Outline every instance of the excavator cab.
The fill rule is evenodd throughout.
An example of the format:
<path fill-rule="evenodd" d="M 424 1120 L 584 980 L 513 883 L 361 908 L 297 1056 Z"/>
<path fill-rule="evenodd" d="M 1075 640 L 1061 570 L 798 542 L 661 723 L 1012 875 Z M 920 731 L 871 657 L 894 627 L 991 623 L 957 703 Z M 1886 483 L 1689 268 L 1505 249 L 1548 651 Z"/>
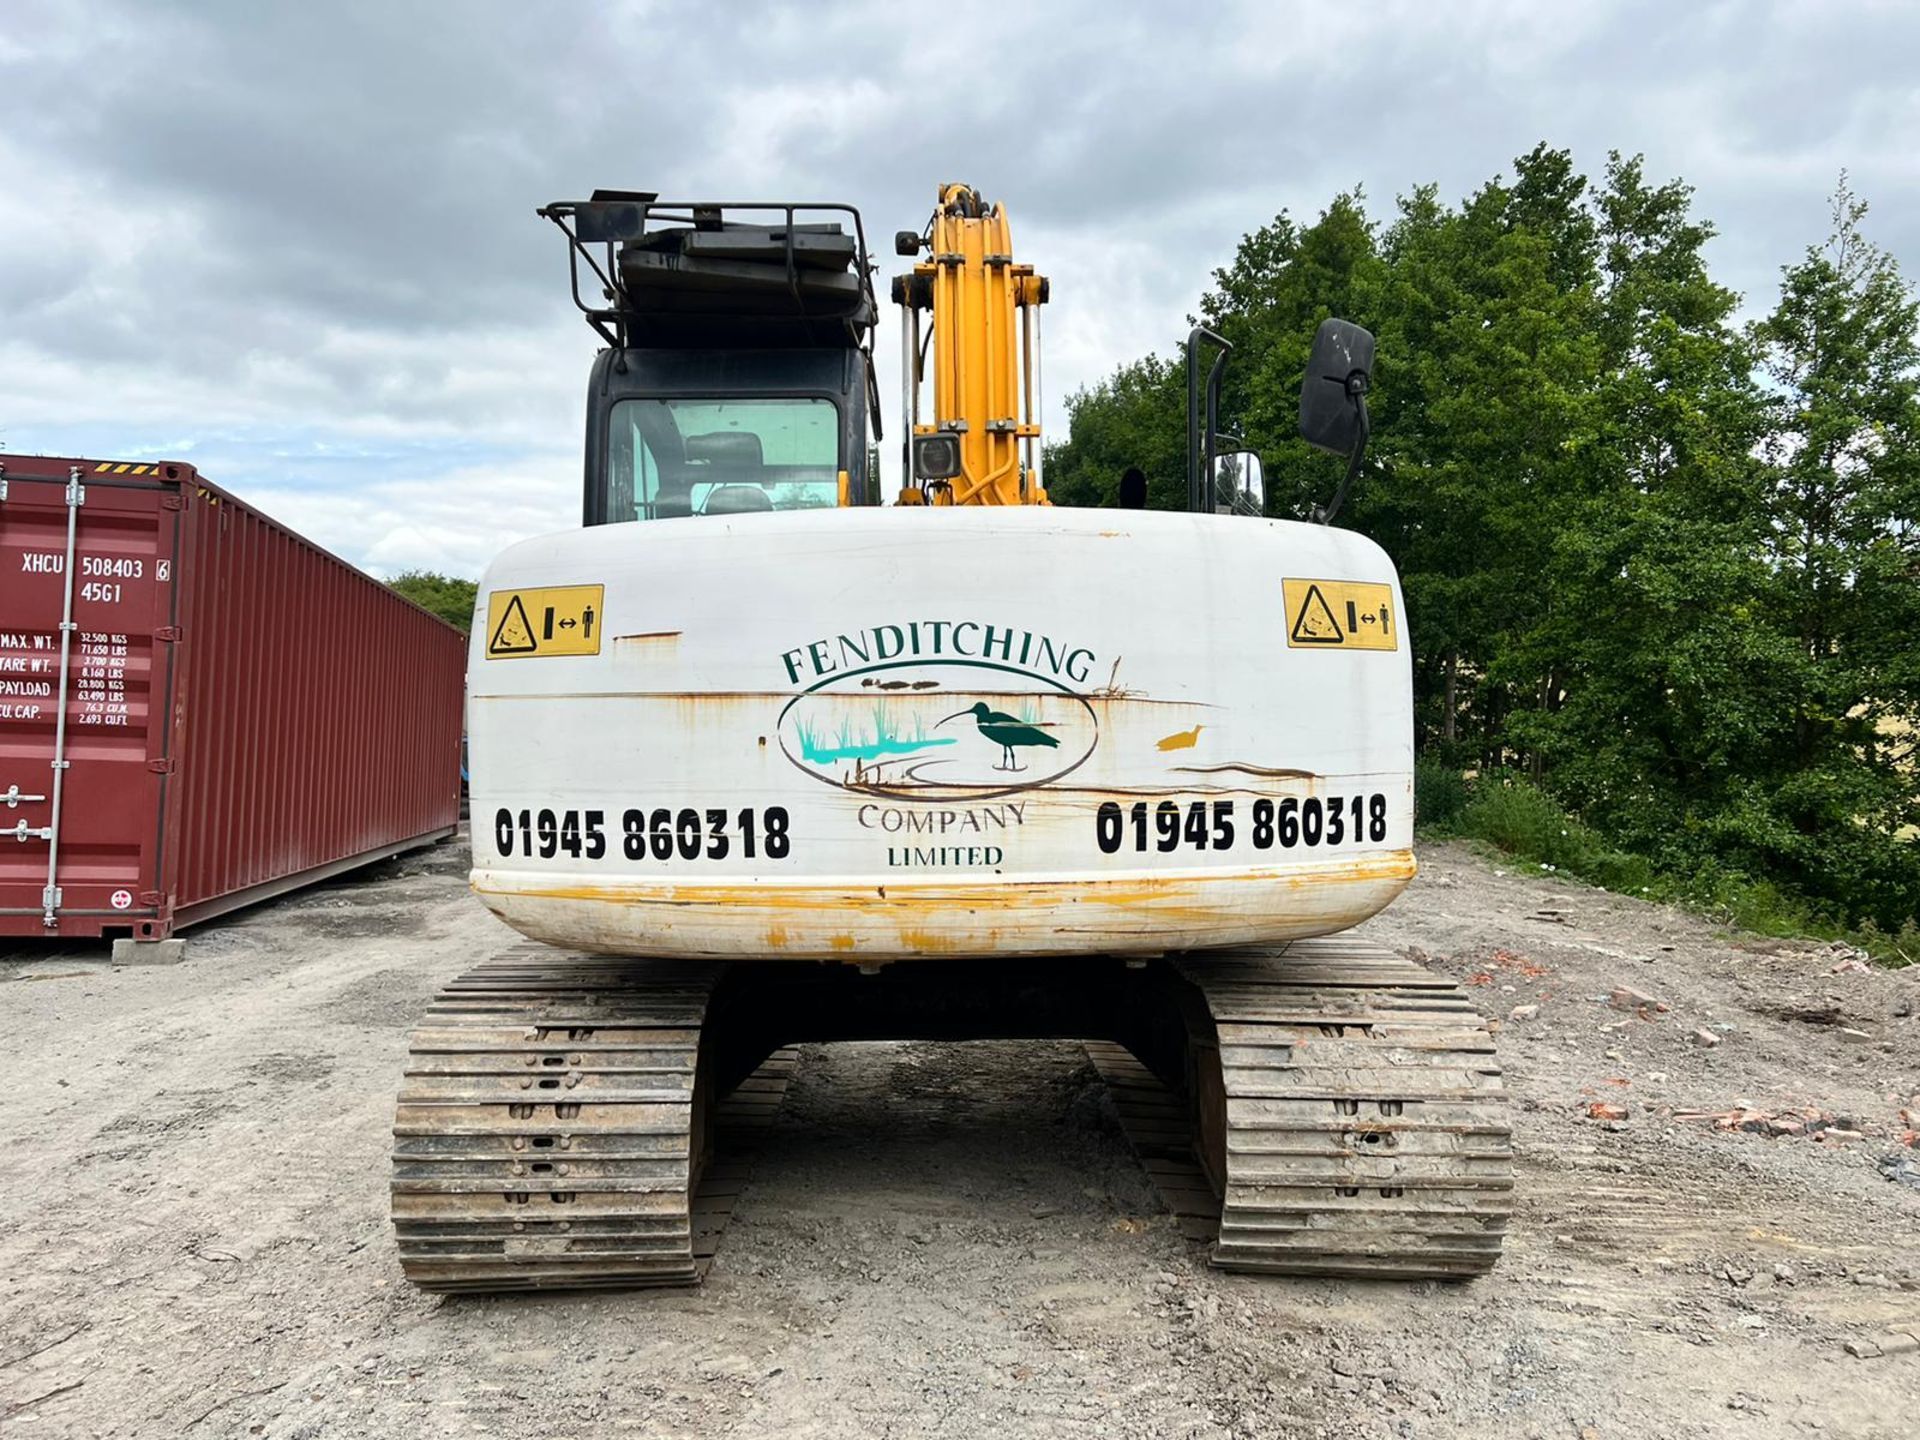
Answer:
<path fill-rule="evenodd" d="M 876 310 L 864 233 L 857 210 L 843 205 L 663 202 L 652 192 L 597 190 L 588 201 L 557 202 L 539 211 L 569 239 L 573 301 L 608 345 L 593 365 L 588 391 L 583 507 L 585 525 L 877 504 L 867 436 L 880 429 L 871 346 Z"/>

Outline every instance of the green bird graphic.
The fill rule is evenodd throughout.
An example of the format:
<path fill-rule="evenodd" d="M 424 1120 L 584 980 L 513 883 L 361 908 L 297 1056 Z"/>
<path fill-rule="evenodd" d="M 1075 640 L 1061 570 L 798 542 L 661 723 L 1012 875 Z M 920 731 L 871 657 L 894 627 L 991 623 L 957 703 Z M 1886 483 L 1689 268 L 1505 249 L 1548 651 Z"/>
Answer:
<path fill-rule="evenodd" d="M 1015 747 L 1043 746 L 1057 749 L 1059 741 L 1041 728 L 1050 722 L 1029 722 L 992 709 L 983 702 L 977 702 L 972 707 L 944 718 L 935 727 L 969 715 L 975 719 L 980 734 L 1003 748 L 1003 762 L 993 768 L 1000 771 L 1017 772 L 1026 768 L 1017 762 Z"/>

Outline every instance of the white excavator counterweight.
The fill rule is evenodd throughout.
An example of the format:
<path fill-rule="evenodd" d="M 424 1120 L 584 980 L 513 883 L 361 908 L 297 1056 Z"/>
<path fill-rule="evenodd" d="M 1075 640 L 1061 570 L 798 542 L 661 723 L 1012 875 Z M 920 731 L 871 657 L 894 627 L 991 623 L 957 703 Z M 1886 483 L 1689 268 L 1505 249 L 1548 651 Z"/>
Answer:
<path fill-rule="evenodd" d="M 475 630 L 470 710 L 476 893 L 507 922 L 538 941 L 610 954 L 687 958 L 859 959 L 1162 952 L 1296 939 L 1343 931 L 1383 908 L 1413 875 L 1409 672 L 1393 568 L 1376 545 L 1351 532 L 1278 520 L 1030 507 L 821 509 L 576 531 L 514 546 L 487 571 L 485 594 L 514 596 L 543 621 L 549 592 L 599 596 L 590 649 L 514 662 L 488 656 L 506 618 Z M 1288 631 L 1289 581 L 1309 622 L 1339 636 L 1347 623 L 1387 643 L 1359 649 Z"/>

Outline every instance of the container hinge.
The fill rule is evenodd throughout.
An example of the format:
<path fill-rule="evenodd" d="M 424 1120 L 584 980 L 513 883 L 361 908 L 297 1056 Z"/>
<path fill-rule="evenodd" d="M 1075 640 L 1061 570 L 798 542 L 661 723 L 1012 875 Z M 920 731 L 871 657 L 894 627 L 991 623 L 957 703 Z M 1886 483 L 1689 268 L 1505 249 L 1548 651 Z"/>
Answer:
<path fill-rule="evenodd" d="M 178 642 L 182 637 L 182 626 L 163 626 L 155 629 L 152 633 L 153 639 L 158 642 L 173 643 Z"/>
<path fill-rule="evenodd" d="M 43 795 L 22 794 L 18 784 L 10 785 L 5 793 L 0 795 L 0 800 L 10 809 L 16 808 L 23 803 L 36 803 L 45 801 L 47 797 Z"/>
<path fill-rule="evenodd" d="M 182 511 L 187 508 L 188 498 L 184 493 L 168 493 L 162 496 L 160 503 L 160 508 L 169 511 Z"/>
<path fill-rule="evenodd" d="M 146 766 L 149 772 L 162 775 L 168 775 L 174 773 L 175 767 L 175 760 L 171 757 L 162 757 L 149 760 Z"/>
<path fill-rule="evenodd" d="M 51 826 L 37 828 L 29 826 L 23 818 L 16 826 L 1 833 L 13 836 L 18 842 L 25 843 L 30 840 L 51 840 L 53 833 Z"/>

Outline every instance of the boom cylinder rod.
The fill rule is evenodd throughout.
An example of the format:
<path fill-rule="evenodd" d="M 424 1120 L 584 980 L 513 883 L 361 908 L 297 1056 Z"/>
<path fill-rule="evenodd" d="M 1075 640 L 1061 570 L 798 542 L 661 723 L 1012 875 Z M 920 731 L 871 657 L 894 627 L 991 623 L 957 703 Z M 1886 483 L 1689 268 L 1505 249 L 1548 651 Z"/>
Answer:
<path fill-rule="evenodd" d="M 915 372 L 918 358 L 918 314 L 908 299 L 903 297 L 901 307 L 901 336 L 902 340 L 901 397 L 903 423 L 901 489 L 914 484 L 913 447 L 917 413 L 917 384 Z"/>
<path fill-rule="evenodd" d="M 1035 425 L 1034 380 L 1033 307 L 1023 304 L 1020 308 L 1021 348 L 1022 408 L 1021 423 L 1023 429 L 1030 429 Z M 1034 438 L 1029 434 L 1021 437 L 1024 466 L 1021 485 L 1021 497 L 1024 503 L 1034 498 L 1035 477 L 1033 468 Z"/>
<path fill-rule="evenodd" d="M 1042 429 L 1041 416 L 1044 399 L 1042 380 L 1042 361 L 1043 351 L 1040 306 L 1030 305 L 1026 308 L 1031 320 L 1032 346 L 1030 358 L 1032 379 L 1031 388 L 1032 398 L 1031 421 L 1036 429 Z M 1044 463 L 1044 442 L 1042 438 L 1033 445 L 1031 472 L 1033 493 L 1036 499 L 1043 495 L 1042 470 Z"/>

